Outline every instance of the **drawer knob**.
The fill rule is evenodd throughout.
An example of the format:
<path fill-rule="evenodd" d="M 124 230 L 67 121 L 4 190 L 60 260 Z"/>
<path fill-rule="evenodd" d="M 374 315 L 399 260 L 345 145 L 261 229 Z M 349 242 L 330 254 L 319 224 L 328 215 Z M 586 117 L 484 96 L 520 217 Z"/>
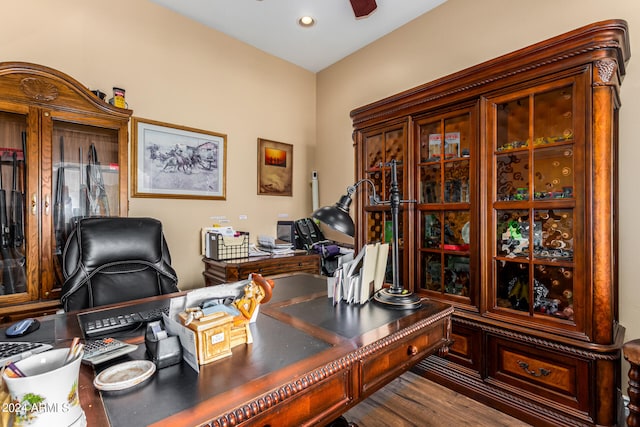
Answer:
<path fill-rule="evenodd" d="M 525 371 L 526 373 L 535 377 L 539 377 L 546 376 L 550 375 L 551 371 L 547 369 L 543 368 L 538 368 L 538 373 L 534 370 L 530 370 L 529 367 L 528 363 L 518 360 L 517 362 L 519 367 Z"/>
<path fill-rule="evenodd" d="M 411 345 L 408 348 L 407 354 L 410 356 L 414 356 L 415 355 L 418 353 L 418 349 L 417 346 Z"/>

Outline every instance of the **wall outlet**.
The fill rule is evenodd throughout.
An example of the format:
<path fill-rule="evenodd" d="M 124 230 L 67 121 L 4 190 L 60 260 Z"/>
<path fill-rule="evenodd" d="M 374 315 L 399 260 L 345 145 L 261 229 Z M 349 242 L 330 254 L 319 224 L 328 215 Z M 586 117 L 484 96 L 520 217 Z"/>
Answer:
<path fill-rule="evenodd" d="M 248 218 L 248 216 L 243 214 L 241 215 L 239 215 L 239 220 L 247 220 Z"/>

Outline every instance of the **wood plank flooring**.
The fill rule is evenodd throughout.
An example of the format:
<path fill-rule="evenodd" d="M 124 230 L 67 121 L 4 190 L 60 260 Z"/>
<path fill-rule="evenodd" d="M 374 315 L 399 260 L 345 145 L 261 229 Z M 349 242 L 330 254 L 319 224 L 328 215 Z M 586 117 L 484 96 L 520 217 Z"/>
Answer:
<path fill-rule="evenodd" d="M 529 427 L 530 425 L 460 394 L 439 385 L 411 372 L 407 372 L 344 414 L 347 421 L 355 423 L 360 427 L 403 427 L 480 426 L 503 427 Z"/>

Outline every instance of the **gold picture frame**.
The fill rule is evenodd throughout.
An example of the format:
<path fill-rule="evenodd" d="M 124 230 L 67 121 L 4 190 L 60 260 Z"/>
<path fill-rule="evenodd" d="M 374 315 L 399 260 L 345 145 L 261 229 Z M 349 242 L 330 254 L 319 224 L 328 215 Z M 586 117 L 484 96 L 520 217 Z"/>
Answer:
<path fill-rule="evenodd" d="M 292 196 L 293 176 L 293 145 L 285 143 L 258 138 L 258 195 Z"/>
<path fill-rule="evenodd" d="M 133 117 L 131 121 L 132 133 L 132 197 L 194 199 L 226 200 L 226 147 L 227 135 L 193 128 Z"/>

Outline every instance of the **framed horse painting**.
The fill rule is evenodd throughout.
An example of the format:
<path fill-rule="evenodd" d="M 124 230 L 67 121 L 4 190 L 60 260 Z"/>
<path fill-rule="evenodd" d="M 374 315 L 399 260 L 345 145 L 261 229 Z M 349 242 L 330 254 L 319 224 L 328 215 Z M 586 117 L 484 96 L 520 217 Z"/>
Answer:
<path fill-rule="evenodd" d="M 226 144 L 227 136 L 223 134 L 133 117 L 132 122 L 132 137 L 133 197 L 206 199 L 219 200 L 226 200 Z"/>

